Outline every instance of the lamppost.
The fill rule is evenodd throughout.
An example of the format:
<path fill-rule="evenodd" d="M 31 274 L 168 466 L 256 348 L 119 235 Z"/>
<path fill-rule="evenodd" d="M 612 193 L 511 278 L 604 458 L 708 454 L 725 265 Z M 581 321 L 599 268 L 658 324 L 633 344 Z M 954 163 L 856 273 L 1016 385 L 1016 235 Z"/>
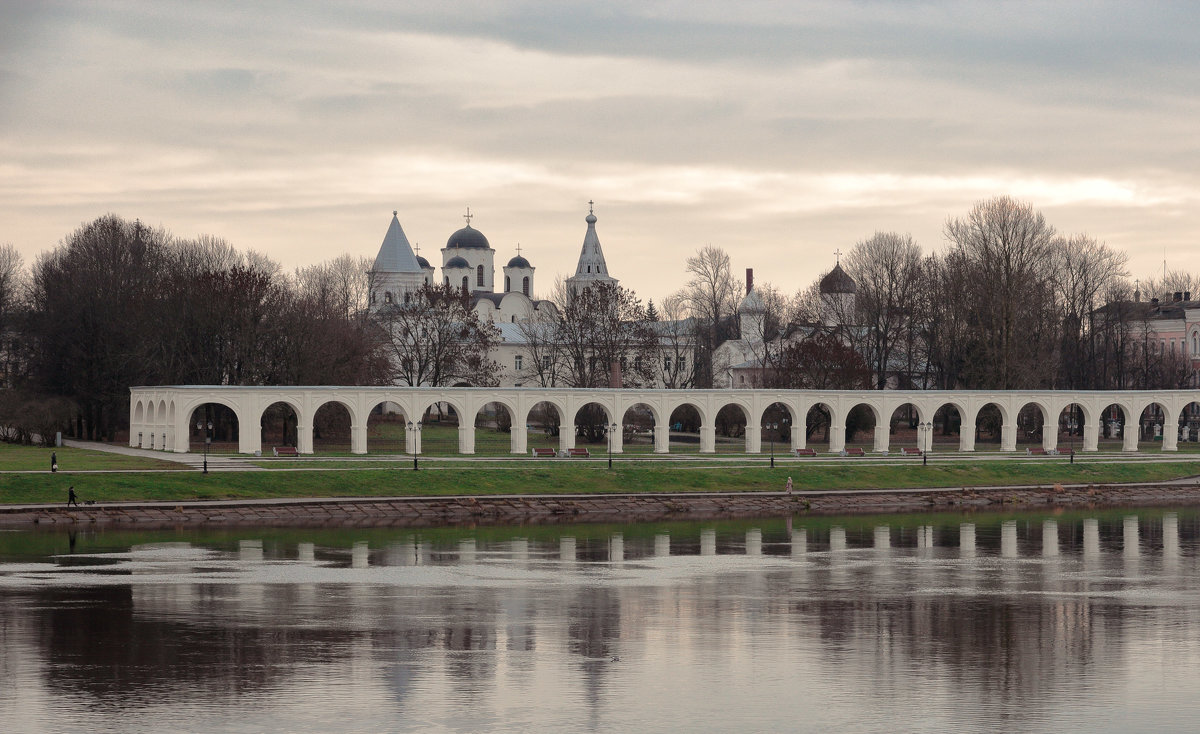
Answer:
<path fill-rule="evenodd" d="M 1075 452 L 1075 448 L 1077 424 L 1073 416 L 1068 425 L 1071 443 L 1069 463 L 1073 464 Z"/>
<path fill-rule="evenodd" d="M 206 474 L 208 473 L 207 464 L 209 449 L 211 442 L 211 434 L 213 427 L 213 423 L 210 421 L 205 423 L 197 421 L 196 428 L 198 431 L 207 429 L 205 432 L 205 449 L 202 473 Z"/>
<path fill-rule="evenodd" d="M 773 423 L 769 422 L 769 423 L 764 424 L 763 428 L 769 432 L 770 438 L 770 467 L 773 469 L 775 465 L 774 449 L 775 437 L 775 431 L 778 427 L 779 423 Z"/>
<path fill-rule="evenodd" d="M 931 449 L 932 443 L 932 432 L 933 424 L 930 422 L 923 422 L 918 424 L 918 427 L 926 439 L 923 441 L 924 449 L 922 452 L 922 459 L 923 467 L 927 465 L 928 454 Z"/>
<path fill-rule="evenodd" d="M 612 470 L 612 433 L 618 429 L 618 425 L 615 423 L 611 423 L 608 428 L 607 442 L 608 446 L 608 469 Z"/>
<path fill-rule="evenodd" d="M 420 421 L 415 422 L 409 421 L 407 424 L 407 429 L 409 432 L 413 456 L 413 470 L 418 471 L 418 450 L 417 443 L 422 426 Z"/>

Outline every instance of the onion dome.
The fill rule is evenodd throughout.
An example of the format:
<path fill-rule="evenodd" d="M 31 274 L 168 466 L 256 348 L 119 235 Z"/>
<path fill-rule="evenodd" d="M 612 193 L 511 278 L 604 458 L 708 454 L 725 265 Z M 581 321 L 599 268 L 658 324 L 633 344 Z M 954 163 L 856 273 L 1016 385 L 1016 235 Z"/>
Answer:
<path fill-rule="evenodd" d="M 423 269 L 430 269 L 433 267 L 425 257 L 417 255 L 417 259 L 418 265 Z"/>
<path fill-rule="evenodd" d="M 454 256 L 447 261 L 443 267 L 446 268 L 470 268 L 470 266 L 466 259 L 460 256 Z"/>
<path fill-rule="evenodd" d="M 513 268 L 530 268 L 531 266 L 528 260 L 522 256 L 518 255 L 509 261 L 506 267 Z"/>
<path fill-rule="evenodd" d="M 490 245 L 487 239 L 482 232 L 473 228 L 469 225 L 453 233 L 447 241 L 447 248 L 482 249 L 490 249 Z"/>
<path fill-rule="evenodd" d="M 837 264 L 834 269 L 827 274 L 819 283 L 819 291 L 823 294 L 831 294 L 842 293 L 855 294 L 857 289 L 855 281 Z"/>

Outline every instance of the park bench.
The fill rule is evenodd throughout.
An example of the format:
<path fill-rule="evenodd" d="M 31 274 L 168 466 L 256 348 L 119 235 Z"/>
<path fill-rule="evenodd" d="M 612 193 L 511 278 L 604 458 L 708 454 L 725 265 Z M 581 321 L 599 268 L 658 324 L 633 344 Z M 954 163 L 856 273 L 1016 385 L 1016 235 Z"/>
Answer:
<path fill-rule="evenodd" d="M 552 458 L 556 456 L 556 451 L 551 448 L 533 448 L 531 451 L 531 455 L 536 458 Z"/>
<path fill-rule="evenodd" d="M 815 449 L 809 448 L 798 448 L 793 451 L 797 457 L 815 457 L 817 454 Z"/>
<path fill-rule="evenodd" d="M 851 447 L 843 450 L 843 456 L 851 456 L 862 457 L 866 455 L 864 449 L 860 447 Z"/>
<path fill-rule="evenodd" d="M 296 447 L 284 446 L 279 447 L 274 447 L 273 450 L 274 456 L 299 456 L 298 451 Z"/>
<path fill-rule="evenodd" d="M 921 449 L 916 447 L 903 447 L 902 450 L 903 455 L 908 456 L 922 456 L 923 453 Z"/>
<path fill-rule="evenodd" d="M 586 448 L 571 448 L 566 450 L 565 455 L 568 458 L 586 458 L 590 457 L 590 451 Z"/>
<path fill-rule="evenodd" d="M 1033 456 L 1036 455 L 1057 455 L 1057 450 L 1053 449 L 1048 450 L 1042 447 L 1031 447 L 1027 449 L 1027 455 Z"/>

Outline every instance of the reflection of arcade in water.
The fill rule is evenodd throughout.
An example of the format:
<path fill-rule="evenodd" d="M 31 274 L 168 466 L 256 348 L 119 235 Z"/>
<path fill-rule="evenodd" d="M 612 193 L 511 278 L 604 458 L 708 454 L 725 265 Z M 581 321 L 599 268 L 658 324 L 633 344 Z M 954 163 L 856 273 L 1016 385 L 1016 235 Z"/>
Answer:
<path fill-rule="evenodd" d="M 638 525 L 397 531 L 257 531 L 253 537 L 190 535 L 185 543 L 168 533 L 126 534 L 124 549 L 102 534 L 75 538 L 73 555 L 56 535 L 41 564 L 0 564 L 6 586 L 0 631 L 10 643 L 5 673 L 38 676 L 50 692 L 121 703 L 125 709 L 155 709 L 161 701 L 200 703 L 253 696 L 270 691 L 299 691 L 365 675 L 353 697 L 370 705 L 453 707 L 453 701 L 473 700 L 485 709 L 503 705 L 504 691 L 533 690 L 599 726 L 613 723 L 618 705 L 608 690 L 664 675 L 662 659 L 687 662 L 671 672 L 660 706 L 686 705 L 688 688 L 711 676 L 727 676 L 731 687 L 762 685 L 734 663 L 745 655 L 831 696 L 838 686 L 882 685 L 883 697 L 920 699 L 914 669 L 955 690 L 961 702 L 1021 701 L 1016 721 L 1056 705 L 1056 696 L 1103 695 L 1108 685 L 1095 666 L 1116 664 L 1160 629 L 1142 624 L 1159 614 L 1171 617 L 1172 635 L 1200 639 L 1200 615 L 1195 607 L 1200 512 L 1168 512 L 904 518 L 831 518 Z M 53 659 L 54 675 L 33 673 Z"/>

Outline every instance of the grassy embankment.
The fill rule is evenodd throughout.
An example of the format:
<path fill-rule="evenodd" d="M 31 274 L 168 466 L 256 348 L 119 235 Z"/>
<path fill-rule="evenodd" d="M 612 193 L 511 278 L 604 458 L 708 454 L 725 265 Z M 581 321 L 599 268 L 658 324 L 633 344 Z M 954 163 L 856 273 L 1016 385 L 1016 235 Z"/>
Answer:
<path fill-rule="evenodd" d="M 60 473 L 48 473 L 49 450 L 0 446 L 0 470 L 39 470 L 35 473 L 0 474 L 0 503 L 64 502 L 67 487 L 73 484 L 82 498 L 100 501 L 353 496 L 404 496 L 466 494 L 519 494 L 728 491 L 778 491 L 790 474 L 798 490 L 877 488 L 1156 481 L 1200 475 L 1200 459 L 1182 455 L 1179 461 L 1156 463 L 1087 461 L 1070 464 L 1062 457 L 1037 461 L 992 461 L 894 465 L 861 460 L 822 462 L 787 460 L 772 471 L 761 456 L 755 466 L 704 463 L 691 456 L 681 462 L 617 461 L 611 472 L 604 461 L 531 460 L 499 464 L 426 461 L 417 473 L 407 461 L 398 461 L 390 468 L 321 470 L 319 461 L 304 469 L 203 473 L 177 470 L 179 464 L 72 449 L 59 449 Z M 118 469 L 104 473 L 72 473 L 97 469 Z"/>

